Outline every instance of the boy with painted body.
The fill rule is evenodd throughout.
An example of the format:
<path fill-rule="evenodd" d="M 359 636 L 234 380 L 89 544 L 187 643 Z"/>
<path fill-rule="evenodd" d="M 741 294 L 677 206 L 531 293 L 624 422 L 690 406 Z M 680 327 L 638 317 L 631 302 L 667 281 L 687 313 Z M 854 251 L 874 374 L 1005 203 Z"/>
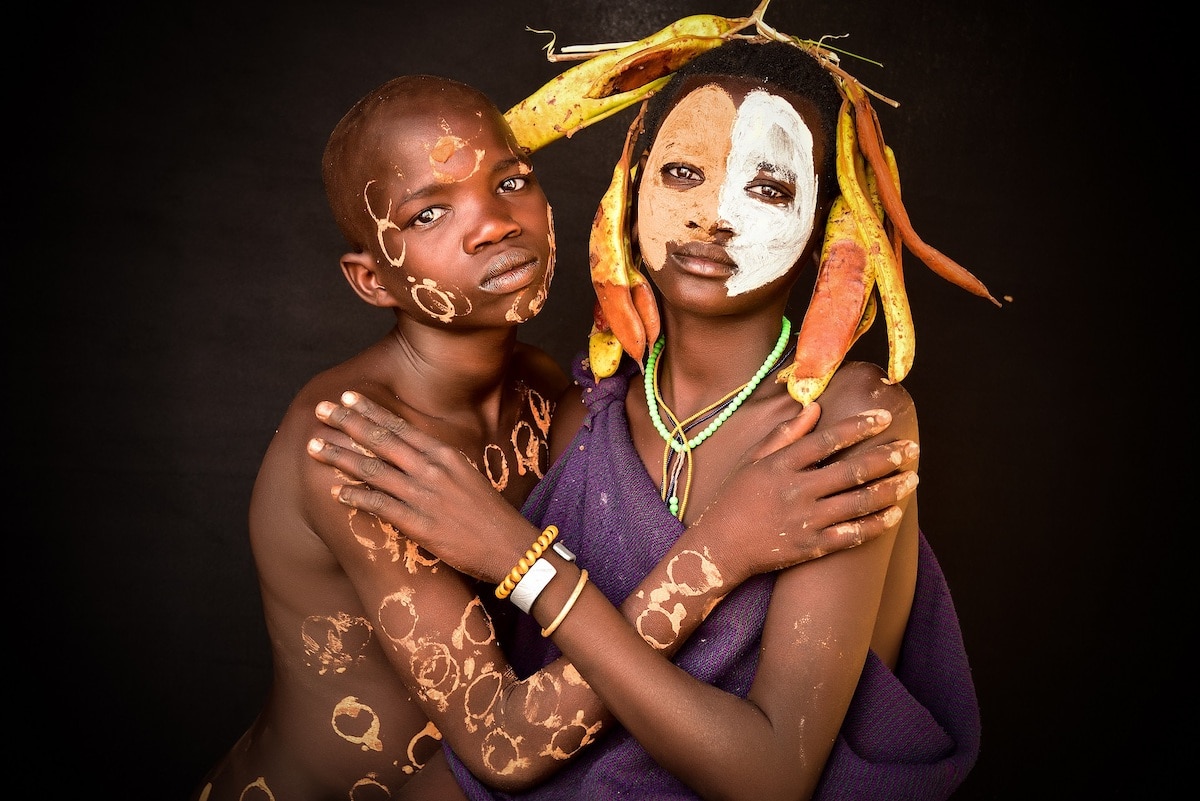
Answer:
<path fill-rule="evenodd" d="M 307 382 L 290 405 L 263 460 L 250 505 L 251 536 L 275 667 L 269 698 L 257 720 L 195 792 L 199 801 L 249 798 L 302 799 L 395 797 L 446 739 L 462 752 L 479 755 L 475 769 L 499 785 L 522 786 L 543 778 L 594 736 L 607 716 L 599 701 L 565 660 L 520 682 L 509 669 L 473 579 L 458 573 L 375 517 L 339 504 L 328 493 L 336 471 L 303 455 L 304 444 L 323 430 L 311 409 L 348 388 L 442 442 L 464 474 L 455 480 L 480 490 L 474 504 L 485 529 L 502 510 L 513 515 L 549 465 L 547 436 L 554 404 L 569 382 L 547 354 L 516 341 L 517 326 L 540 311 L 555 266 L 551 211 L 524 154 L 496 107 L 473 88 L 432 76 L 409 76 L 388 82 L 361 99 L 335 128 L 324 154 L 323 171 L 330 206 L 351 249 L 340 258 L 345 279 L 366 303 L 395 310 L 396 325 L 383 340 Z M 800 511 L 814 528 L 762 557 L 762 570 L 856 544 L 881 532 L 887 512 L 905 490 L 904 476 L 824 501 L 824 496 L 894 472 L 901 461 L 894 446 L 862 459 L 853 480 L 833 471 L 806 470 L 806 483 L 820 490 L 820 501 Z M 782 485 L 819 459 L 886 426 L 882 421 L 848 420 L 839 431 L 840 442 L 802 440 L 789 449 L 800 461 L 773 480 Z M 812 424 L 803 420 L 769 444 L 772 448 L 805 432 Z M 882 509 L 886 512 L 829 532 L 821 529 Z M 761 469 L 746 471 L 747 481 L 770 485 Z M 750 544 L 767 551 L 765 534 Z"/>
<path fill-rule="evenodd" d="M 429 558 L 403 541 L 330 501 L 328 469 L 304 458 L 301 450 L 318 428 L 311 411 L 317 402 L 350 386 L 452 443 L 488 476 L 490 485 L 512 504 L 520 503 L 548 466 L 546 440 L 553 403 L 566 384 L 560 369 L 546 354 L 516 341 L 517 323 L 535 316 L 545 300 L 553 272 L 554 250 L 550 209 L 528 163 L 493 105 L 475 90 L 438 78 L 415 76 L 388 82 L 355 106 L 338 125 L 324 153 L 323 168 L 329 203 L 351 250 L 341 257 L 341 269 L 354 291 L 369 305 L 394 309 L 397 325 L 376 344 L 307 382 L 287 410 L 261 465 L 251 502 L 250 531 L 272 650 L 273 682 L 261 715 L 199 789 L 198 798 L 236 799 L 252 787 L 273 798 L 370 797 L 369 787 L 395 788 L 439 748 L 439 733 L 384 654 L 376 627 L 328 533 L 352 527 L 378 560 L 417 563 Z"/>
<path fill-rule="evenodd" d="M 520 676 L 563 653 L 622 726 L 526 798 L 948 798 L 979 756 L 979 711 L 956 614 L 937 561 L 918 527 L 916 495 L 906 496 L 884 534 L 866 545 L 743 582 L 735 566 L 719 605 L 677 653 L 645 648 L 645 628 L 623 622 L 665 557 L 725 508 L 742 446 L 795 414 L 795 402 L 773 376 L 786 360 L 786 306 L 795 279 L 817 252 L 818 233 L 839 188 L 832 167 L 838 96 L 829 74 L 792 46 L 727 43 L 680 72 L 660 95 L 646 128 L 651 141 L 639 172 L 636 240 L 661 305 L 663 337 L 643 375 L 628 359 L 616 375 L 596 382 L 581 361 L 551 429 L 552 468 L 523 509 L 534 526 L 555 525 L 577 558 L 543 588 L 506 648 Z M 510 515 L 504 529 L 488 526 L 492 541 L 455 539 L 455 529 L 481 529 L 461 488 L 427 477 L 429 462 L 446 461 L 413 427 L 353 395 L 317 410 L 333 427 L 371 446 L 380 459 L 333 447 L 313 448 L 313 455 L 371 483 L 338 489 L 343 504 L 370 510 L 400 527 L 459 569 L 493 583 L 505 580 L 507 567 L 494 556 L 503 547 L 510 565 L 530 536 L 530 525 Z M 894 421 L 886 436 L 919 440 L 914 403 L 875 365 L 852 361 L 839 368 L 820 399 L 825 410 L 819 427 L 883 406 Z M 470 799 L 508 798 L 484 785 L 467 754 L 447 753 L 455 776 Z M 776 509 L 748 507 L 742 527 L 781 530 Z M 673 455 L 673 420 L 685 429 L 689 445 Z M 683 582 L 663 574 L 658 589 L 670 598 Z M 833 459 L 852 458 L 875 444 L 870 439 Z M 729 398 L 747 386 L 752 392 L 731 410 Z M 707 414 L 731 411 L 714 426 Z M 725 579 L 722 562 L 708 574 Z"/>

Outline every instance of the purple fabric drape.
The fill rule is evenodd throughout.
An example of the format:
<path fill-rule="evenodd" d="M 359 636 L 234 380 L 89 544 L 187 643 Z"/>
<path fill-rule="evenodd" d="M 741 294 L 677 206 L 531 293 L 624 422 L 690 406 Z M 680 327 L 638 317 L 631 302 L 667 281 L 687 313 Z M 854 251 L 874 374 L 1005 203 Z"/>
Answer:
<path fill-rule="evenodd" d="M 871 652 L 815 797 L 822 799 L 947 799 L 978 760 L 980 721 L 978 703 L 955 609 L 941 568 L 922 533 L 915 597 L 896 675 Z M 584 389 L 588 415 L 576 439 L 531 495 L 523 511 L 535 525 L 557 524 L 561 538 L 605 595 L 618 605 L 679 536 L 683 525 L 670 514 L 632 445 L 623 403 L 636 367 L 626 358 L 619 373 L 596 384 L 577 358 L 574 378 Z M 517 795 L 490 790 L 471 775 L 447 746 L 446 752 L 461 787 L 472 801 L 503 799 L 538 801 L 606 801 L 610 799 L 696 799 L 696 794 L 656 764 L 627 731 L 617 725 L 544 785 Z M 756 668 L 759 643 L 775 577 L 769 575 L 752 578 L 725 598 L 677 654 L 674 662 L 697 678 L 743 697 L 748 693 Z M 507 604 L 495 608 L 497 621 L 511 621 L 513 631 L 505 636 L 505 649 L 519 675 L 526 676 L 560 655 L 551 641 L 542 637 L 532 617 L 512 613 Z"/>

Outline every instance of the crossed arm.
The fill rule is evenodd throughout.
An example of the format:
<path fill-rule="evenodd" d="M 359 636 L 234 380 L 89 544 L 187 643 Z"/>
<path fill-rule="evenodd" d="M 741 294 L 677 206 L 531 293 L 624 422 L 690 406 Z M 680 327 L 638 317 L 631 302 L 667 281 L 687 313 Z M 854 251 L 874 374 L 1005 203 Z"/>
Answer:
<path fill-rule="evenodd" d="M 815 405 L 778 427 L 747 453 L 722 490 L 722 499 L 685 532 L 618 609 L 581 576 L 581 570 L 550 551 L 543 555 L 558 572 L 529 610 L 540 626 L 550 626 L 578 588 L 573 607 L 552 635 L 564 656 L 522 681 L 509 667 L 469 575 L 493 585 L 502 581 L 540 533 L 488 485 L 462 455 L 352 392 L 339 404 L 321 403 L 317 416 L 330 426 L 330 436 L 310 442 L 310 455 L 343 474 L 321 514 L 330 515 L 330 543 L 358 588 L 396 670 L 456 752 L 482 781 L 500 789 L 523 789 L 545 780 L 617 718 L 637 735 L 663 726 L 662 705 L 698 703 L 718 720 L 747 713 L 747 703 L 689 677 L 668 660 L 724 596 L 745 579 L 873 540 L 897 526 L 901 503 L 915 487 L 915 444 L 905 439 L 846 450 L 879 435 L 891 422 L 888 412 L 876 410 L 827 424 L 820 434 L 810 434 L 820 413 Z M 653 755 L 689 783 L 697 781 L 680 748 Z M 694 729 L 682 741 L 713 740 L 711 734 Z M 694 580 L 678 581 L 684 566 Z M 753 497 L 753 515 L 743 504 Z M 770 677 L 772 660 L 763 662 Z"/>

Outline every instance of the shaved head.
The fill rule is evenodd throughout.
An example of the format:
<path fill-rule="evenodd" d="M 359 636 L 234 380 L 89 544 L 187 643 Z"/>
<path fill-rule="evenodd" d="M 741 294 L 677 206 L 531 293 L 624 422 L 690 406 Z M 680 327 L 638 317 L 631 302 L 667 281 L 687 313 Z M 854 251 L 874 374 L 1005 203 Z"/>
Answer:
<path fill-rule="evenodd" d="M 396 169 L 392 162 L 393 144 L 413 122 L 436 118 L 448 108 L 478 115 L 483 125 L 491 121 L 508 129 L 501 112 L 488 97 L 475 88 L 448 78 L 426 75 L 409 75 L 393 79 L 377 87 L 362 98 L 343 116 L 329 137 L 322 160 L 322 175 L 328 201 L 336 223 L 351 248 L 360 252 L 366 250 L 375 233 L 374 221 L 364 205 L 363 188 L 373 177 Z"/>

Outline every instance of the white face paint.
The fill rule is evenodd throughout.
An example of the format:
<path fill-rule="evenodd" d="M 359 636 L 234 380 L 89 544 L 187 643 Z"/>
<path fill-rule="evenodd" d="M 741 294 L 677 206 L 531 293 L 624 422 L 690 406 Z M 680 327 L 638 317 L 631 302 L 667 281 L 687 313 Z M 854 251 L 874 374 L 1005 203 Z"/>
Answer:
<path fill-rule="evenodd" d="M 804 250 L 812 233 L 817 200 L 817 179 L 814 166 L 812 133 L 792 104 L 781 97 L 756 89 L 747 95 L 738 109 L 732 130 L 725 177 L 719 193 L 718 218 L 727 221 L 735 233 L 726 247 L 740 268 L 726 283 L 728 294 L 734 296 L 760 287 L 787 274 Z M 748 188 L 761 173 L 765 173 L 795 187 L 795 196 L 791 204 L 777 205 L 758 200 Z"/>

